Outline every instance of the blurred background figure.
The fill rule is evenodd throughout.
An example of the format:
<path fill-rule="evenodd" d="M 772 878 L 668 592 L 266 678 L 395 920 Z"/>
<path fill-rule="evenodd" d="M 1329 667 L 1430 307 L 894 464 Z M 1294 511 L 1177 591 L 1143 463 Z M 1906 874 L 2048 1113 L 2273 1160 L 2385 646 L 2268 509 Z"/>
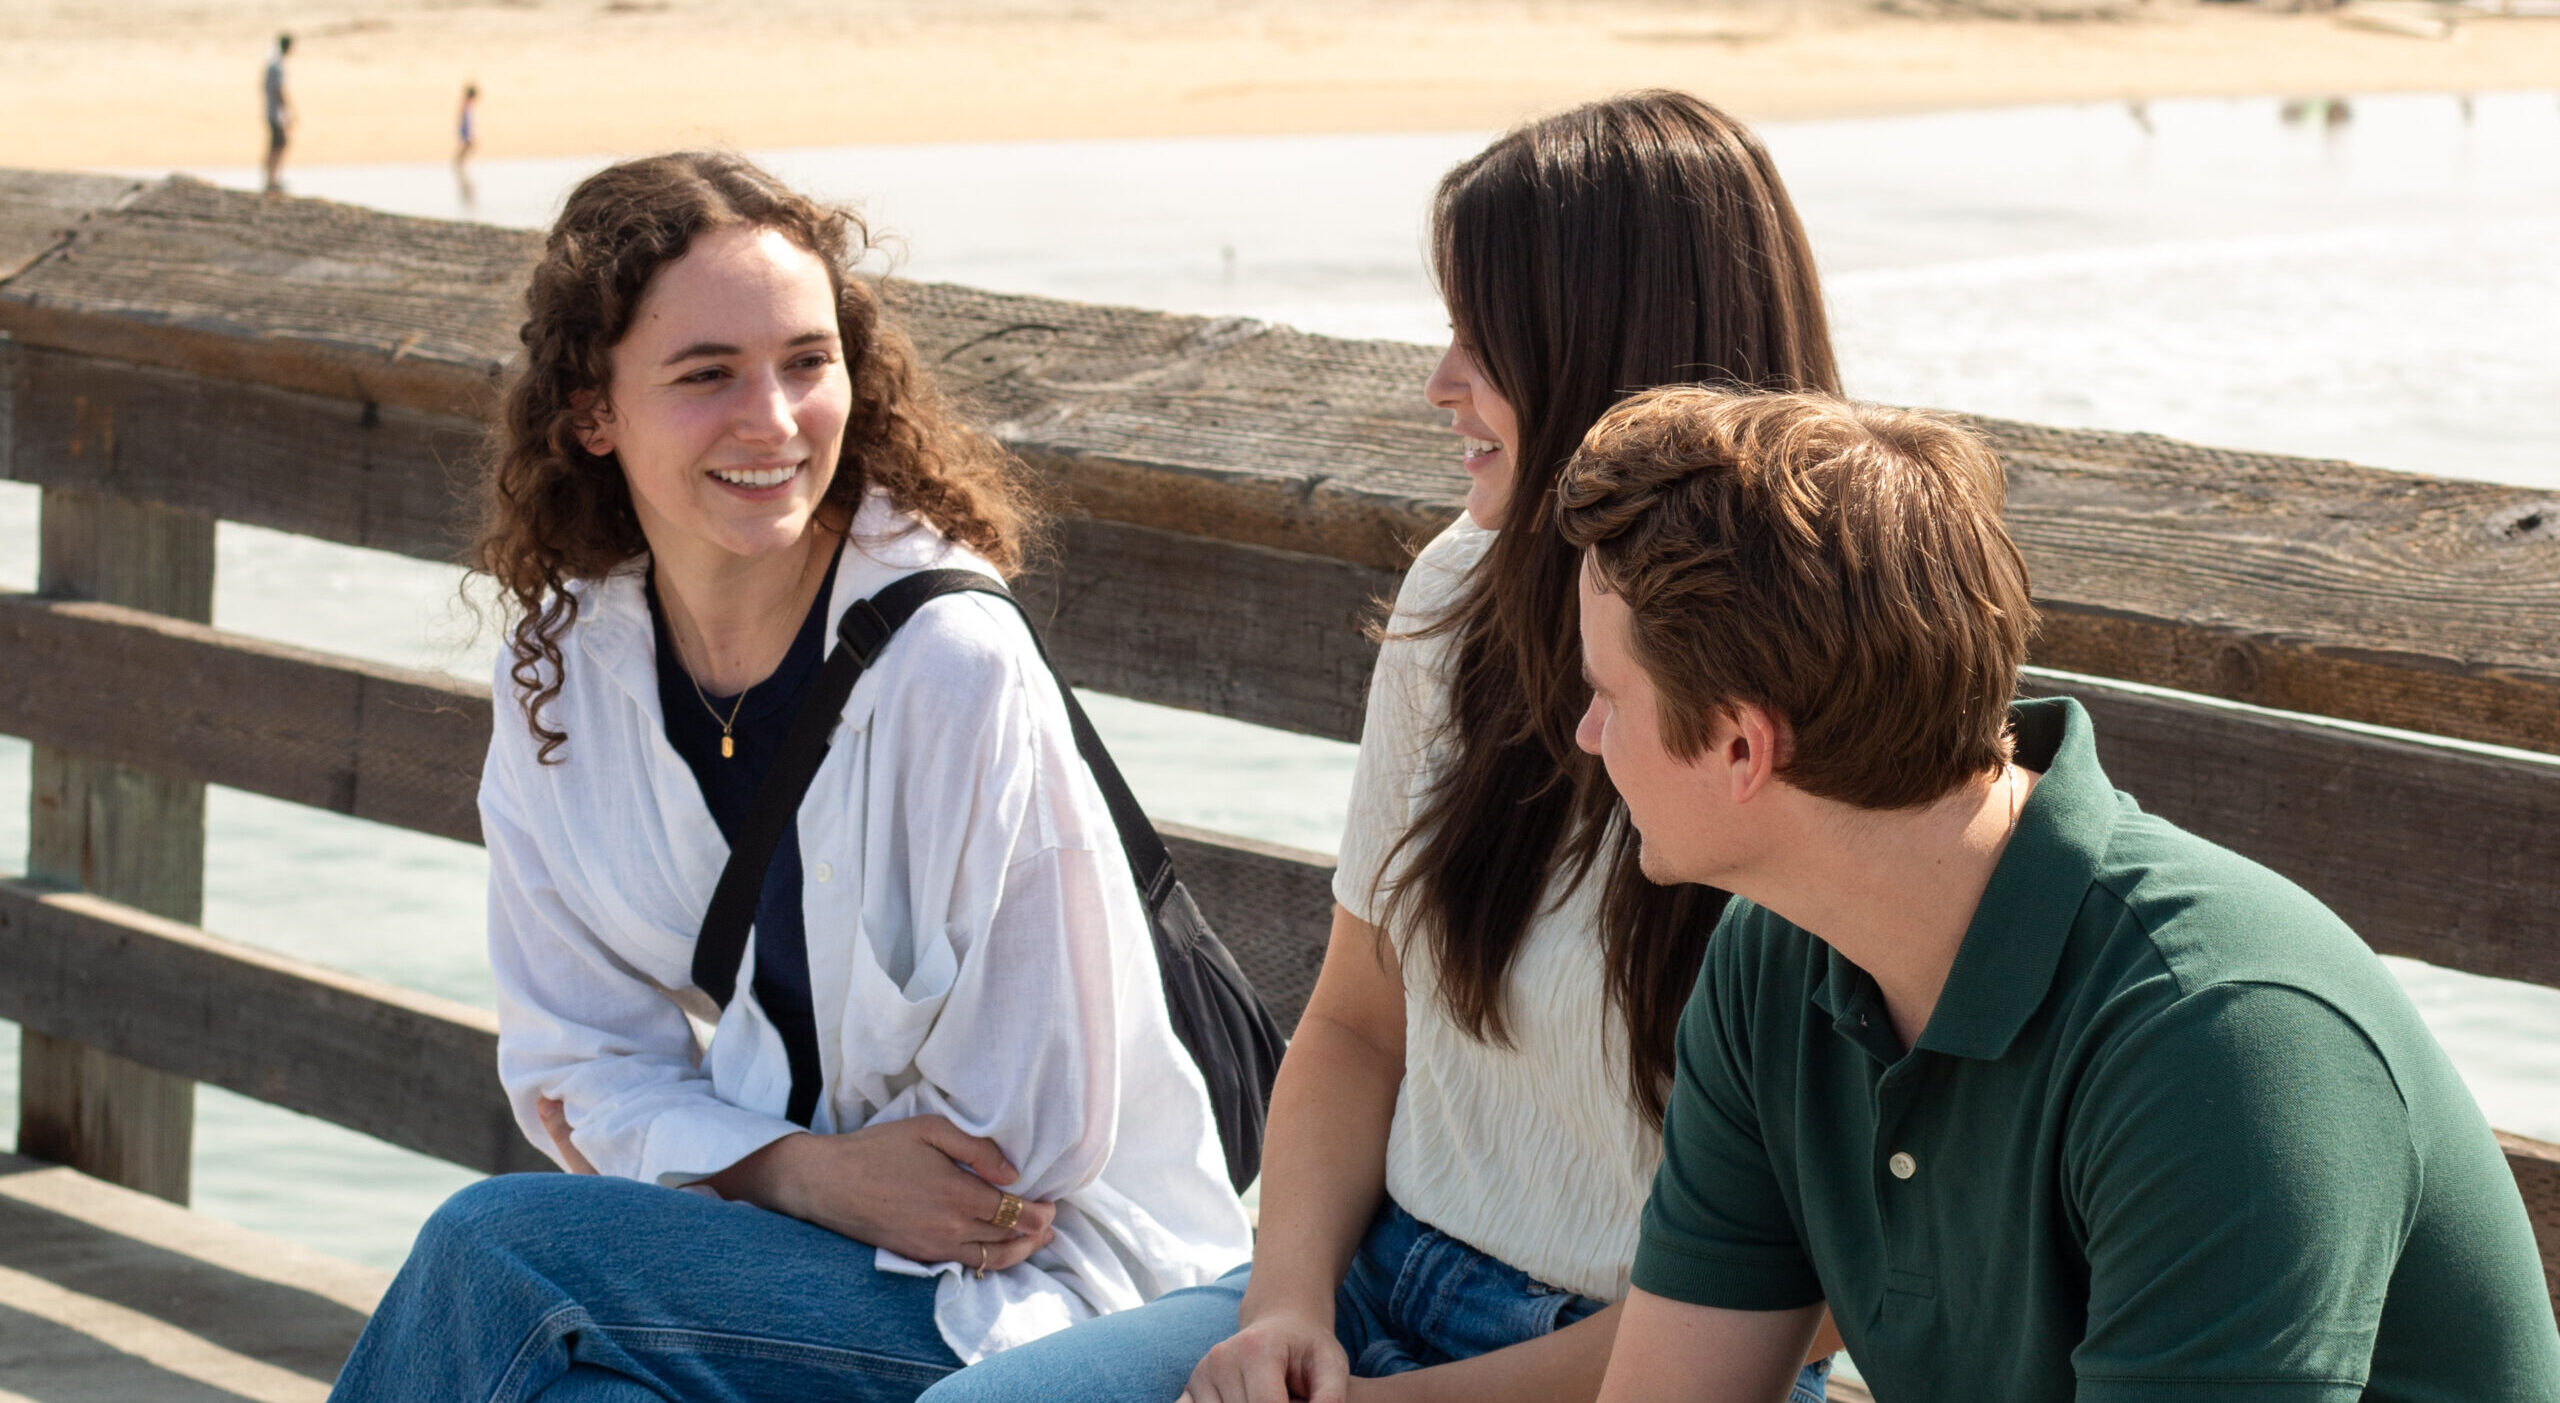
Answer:
<path fill-rule="evenodd" d="M 293 43 L 291 33 L 279 33 L 264 72 L 263 83 L 264 108 L 268 132 L 268 143 L 264 166 L 265 190 L 272 194 L 282 191 L 280 174 L 294 119 L 294 112 L 287 90 L 285 62 Z"/>
<path fill-rule="evenodd" d="M 463 90 L 457 118 L 457 146 L 454 162 L 458 170 L 464 165 L 475 150 L 476 113 L 479 91 L 476 84 L 467 83 Z"/>
<path fill-rule="evenodd" d="M 460 102 L 456 125 L 457 141 L 453 166 L 460 204 L 466 213 L 476 208 L 476 194 L 467 164 L 476 147 L 476 113 L 479 91 L 475 83 L 466 83 Z"/>

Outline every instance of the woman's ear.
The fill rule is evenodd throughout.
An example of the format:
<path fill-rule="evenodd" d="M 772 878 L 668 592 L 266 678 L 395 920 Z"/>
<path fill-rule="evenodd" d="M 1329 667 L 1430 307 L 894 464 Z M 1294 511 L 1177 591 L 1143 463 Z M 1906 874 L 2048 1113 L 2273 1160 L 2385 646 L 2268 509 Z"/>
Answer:
<path fill-rule="evenodd" d="M 572 395 L 570 403 L 574 417 L 572 427 L 580 445 L 590 454 L 600 458 L 610 456 L 614 451 L 613 433 L 614 421 L 610 405 L 594 390 L 580 390 Z"/>

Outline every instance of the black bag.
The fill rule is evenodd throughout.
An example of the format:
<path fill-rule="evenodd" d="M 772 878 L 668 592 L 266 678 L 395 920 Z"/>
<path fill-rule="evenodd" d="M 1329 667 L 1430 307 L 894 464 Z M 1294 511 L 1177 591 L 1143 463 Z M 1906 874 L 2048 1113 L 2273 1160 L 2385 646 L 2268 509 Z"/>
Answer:
<path fill-rule="evenodd" d="M 1033 637 L 1060 688 L 1078 747 L 1110 809 L 1145 905 L 1173 1029 L 1205 1078 L 1232 1185 L 1240 1191 L 1258 1175 L 1269 1095 L 1284 1046 L 1278 1027 L 1177 876 L 1163 840 L 1143 812 L 1034 628 Z M 829 654 L 798 711 L 737 835 L 700 929 L 692 962 L 693 982 L 724 1007 L 732 997 L 766 870 L 828 748 L 830 738 L 856 682 L 901 625 L 926 603 L 949 593 L 984 592 L 1020 607 L 1001 583 L 970 570 L 917 571 L 848 608 L 837 627 L 839 645 Z M 805 1127 L 814 1113 L 820 1078 L 816 1047 L 797 1047 L 786 1037 L 793 1078 L 789 1118 Z"/>

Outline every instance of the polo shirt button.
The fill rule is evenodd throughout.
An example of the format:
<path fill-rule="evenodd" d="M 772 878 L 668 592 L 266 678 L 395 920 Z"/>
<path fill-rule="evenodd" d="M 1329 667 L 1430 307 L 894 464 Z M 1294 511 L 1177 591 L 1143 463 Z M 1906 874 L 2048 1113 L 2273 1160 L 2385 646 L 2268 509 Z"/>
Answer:
<path fill-rule="evenodd" d="M 813 872 L 816 881 L 820 883 L 826 883 L 831 881 L 833 874 L 832 867 L 823 861 L 815 865 Z"/>
<path fill-rule="evenodd" d="M 1907 1152 L 1896 1152 L 1888 1159 L 1888 1168 L 1892 1175 L 1898 1179 L 1907 1180 L 1915 1175 L 1917 1166 L 1914 1157 Z"/>

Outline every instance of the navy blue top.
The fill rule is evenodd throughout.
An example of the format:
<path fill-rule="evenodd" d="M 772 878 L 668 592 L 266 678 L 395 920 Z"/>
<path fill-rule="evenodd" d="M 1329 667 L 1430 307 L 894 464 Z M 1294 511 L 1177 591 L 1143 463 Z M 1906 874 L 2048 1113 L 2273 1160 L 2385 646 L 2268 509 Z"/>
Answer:
<path fill-rule="evenodd" d="M 799 632 L 776 670 L 740 697 L 700 692 L 676 655 L 652 572 L 647 592 L 654 627 L 659 695 L 668 741 L 693 772 L 709 810 L 725 838 L 733 843 L 824 656 L 836 566 L 833 561 Z M 756 956 L 752 987 L 760 1007 L 781 1034 L 791 1057 L 795 1088 L 817 1083 L 815 1027 L 801 895 L 803 872 L 795 815 L 778 844 L 765 874 L 751 928 Z M 735 754 L 721 755 L 722 724 L 737 709 L 729 733 Z"/>

